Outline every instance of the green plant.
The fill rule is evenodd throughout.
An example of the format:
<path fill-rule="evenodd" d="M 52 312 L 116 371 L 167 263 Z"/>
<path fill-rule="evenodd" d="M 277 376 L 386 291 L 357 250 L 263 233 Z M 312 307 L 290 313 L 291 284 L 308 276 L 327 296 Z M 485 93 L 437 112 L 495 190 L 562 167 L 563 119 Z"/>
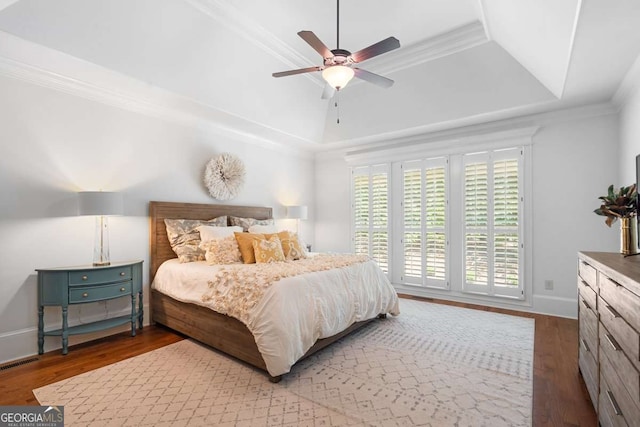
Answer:
<path fill-rule="evenodd" d="M 637 191 L 636 184 L 625 187 L 621 187 L 618 191 L 614 191 L 614 186 L 610 185 L 608 189 L 608 195 L 599 197 L 602 202 L 601 207 L 593 211 L 598 215 L 607 216 L 605 223 L 609 226 L 619 218 L 626 218 L 634 216 L 637 214 Z"/>

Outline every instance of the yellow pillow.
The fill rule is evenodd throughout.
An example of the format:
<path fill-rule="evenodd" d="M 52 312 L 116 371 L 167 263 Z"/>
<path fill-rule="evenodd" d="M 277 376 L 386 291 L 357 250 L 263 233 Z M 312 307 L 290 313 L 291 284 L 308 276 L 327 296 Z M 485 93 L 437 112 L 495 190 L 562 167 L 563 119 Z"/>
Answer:
<path fill-rule="evenodd" d="M 276 234 L 270 238 L 258 239 L 253 240 L 252 244 L 254 249 L 255 259 L 257 263 L 264 263 L 281 262 L 285 261 L 285 257 L 283 251 L 280 240 Z"/>
<path fill-rule="evenodd" d="M 234 234 L 236 238 L 243 262 L 246 264 L 256 263 L 256 260 L 254 252 L 253 243 L 254 240 L 264 240 L 265 236 L 262 234 L 253 233 L 235 232 Z"/>
<path fill-rule="evenodd" d="M 292 232 L 284 230 L 276 234 L 265 234 L 266 239 L 276 235 L 280 239 L 284 255 L 286 260 L 296 260 L 301 259 L 306 257 L 305 253 L 300 243 L 298 238 L 297 233 Z"/>

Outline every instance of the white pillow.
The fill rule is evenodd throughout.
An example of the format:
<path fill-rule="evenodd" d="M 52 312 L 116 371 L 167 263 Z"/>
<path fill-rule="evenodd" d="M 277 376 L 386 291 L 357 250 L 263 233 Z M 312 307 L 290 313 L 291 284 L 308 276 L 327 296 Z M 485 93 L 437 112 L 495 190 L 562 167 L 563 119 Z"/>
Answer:
<path fill-rule="evenodd" d="M 218 239 L 231 236 L 234 236 L 234 232 L 241 232 L 243 231 L 242 227 L 234 226 L 227 227 L 211 226 L 200 226 L 196 228 L 200 234 L 200 238 L 203 242 L 211 240 Z"/>
<path fill-rule="evenodd" d="M 278 231 L 277 226 L 273 224 L 271 225 L 260 225 L 256 224 L 249 227 L 248 231 L 249 233 L 266 234 L 273 234 L 278 233 Z"/>

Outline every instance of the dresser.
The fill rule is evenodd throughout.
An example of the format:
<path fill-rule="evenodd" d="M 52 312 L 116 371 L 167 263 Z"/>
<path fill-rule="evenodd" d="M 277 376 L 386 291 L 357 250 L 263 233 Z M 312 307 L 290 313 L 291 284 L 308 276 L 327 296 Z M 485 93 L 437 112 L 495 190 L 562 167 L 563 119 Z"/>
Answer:
<path fill-rule="evenodd" d="M 37 269 L 38 283 L 38 354 L 44 354 L 44 336 L 62 336 L 62 354 L 68 354 L 68 335 L 83 334 L 103 330 L 131 322 L 131 335 L 136 336 L 136 321 L 141 329 L 143 322 L 142 261 L 113 263 L 107 266 L 84 265 L 84 266 Z M 131 298 L 131 314 L 88 323 L 68 327 L 68 306 L 74 304 L 82 304 L 113 299 L 124 297 Z M 45 331 L 44 318 L 44 309 L 48 306 L 60 306 L 62 313 L 62 328 Z"/>
<path fill-rule="evenodd" d="M 640 257 L 623 257 L 620 253 L 582 252 L 578 254 L 579 346 L 579 368 L 594 406 L 598 413 L 600 426 L 625 426 L 640 427 Z"/>

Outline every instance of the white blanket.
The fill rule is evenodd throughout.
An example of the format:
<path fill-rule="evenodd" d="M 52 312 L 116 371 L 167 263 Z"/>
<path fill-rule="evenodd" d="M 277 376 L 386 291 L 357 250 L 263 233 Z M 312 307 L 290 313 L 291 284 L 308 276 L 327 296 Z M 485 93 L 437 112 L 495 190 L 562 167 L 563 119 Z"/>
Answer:
<path fill-rule="evenodd" d="M 281 279 L 267 289 L 263 297 L 251 310 L 246 325 L 255 338 L 258 349 L 262 355 L 270 375 L 277 376 L 289 372 L 291 367 L 318 339 L 330 337 L 344 330 L 356 322 L 373 318 L 382 313 L 399 314 L 398 296 L 385 275 L 372 260 L 342 268 L 305 274 Z M 204 261 L 180 264 L 176 258 L 162 264 L 156 274 L 152 288 L 177 300 L 211 308 L 210 304 L 203 302 L 200 297 L 208 290 L 208 282 L 219 267 L 207 265 Z"/>

